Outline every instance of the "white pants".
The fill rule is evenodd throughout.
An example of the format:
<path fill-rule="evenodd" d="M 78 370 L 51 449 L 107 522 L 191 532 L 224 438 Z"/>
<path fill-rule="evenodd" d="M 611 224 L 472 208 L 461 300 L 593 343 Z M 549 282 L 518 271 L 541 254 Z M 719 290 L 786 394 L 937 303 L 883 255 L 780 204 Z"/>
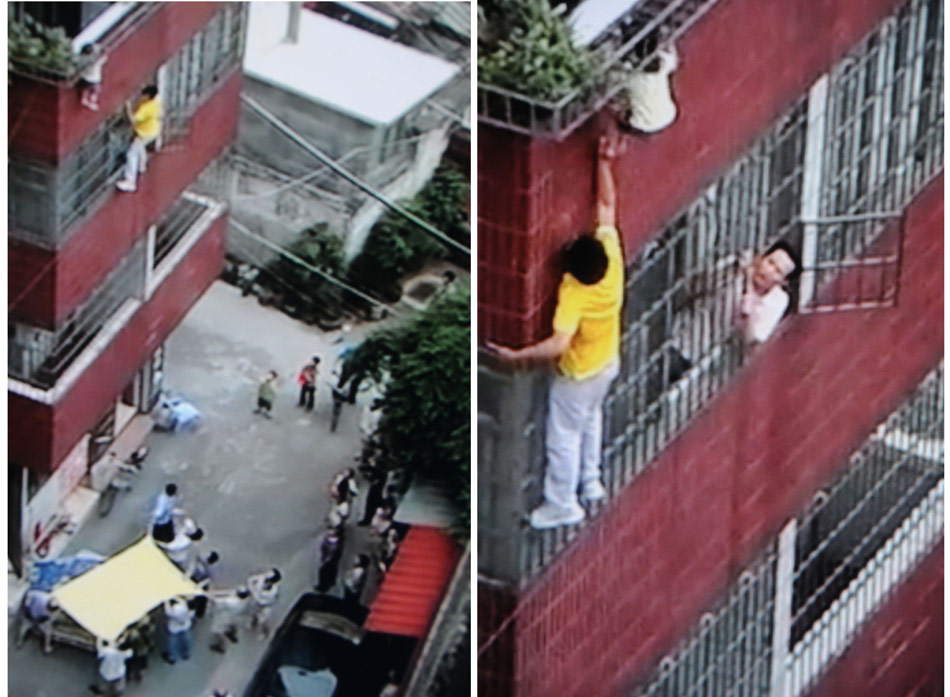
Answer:
<path fill-rule="evenodd" d="M 601 479 L 602 406 L 611 383 L 619 373 L 619 362 L 613 362 L 597 375 L 579 381 L 557 375 L 550 388 L 546 432 L 546 446 L 547 462 L 543 490 L 545 500 L 565 507 L 576 505 L 579 483 Z"/>
<path fill-rule="evenodd" d="M 145 139 L 136 135 L 126 154 L 126 161 L 123 172 L 123 180 L 134 185 L 136 184 L 138 174 L 146 172 L 147 155 L 146 146 L 155 140 L 155 138 Z"/>

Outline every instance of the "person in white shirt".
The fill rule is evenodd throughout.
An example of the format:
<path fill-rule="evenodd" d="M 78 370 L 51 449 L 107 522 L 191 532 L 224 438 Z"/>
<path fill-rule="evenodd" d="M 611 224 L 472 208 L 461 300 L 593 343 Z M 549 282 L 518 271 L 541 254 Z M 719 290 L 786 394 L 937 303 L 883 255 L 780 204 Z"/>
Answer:
<path fill-rule="evenodd" d="M 246 612 L 251 602 L 251 595 L 249 590 L 243 586 L 232 591 L 221 593 L 216 593 L 211 596 L 212 604 L 212 619 L 211 628 L 212 640 L 210 646 L 211 650 L 223 654 L 226 650 L 225 638 L 234 643 L 238 643 L 238 625 L 241 618 Z"/>
<path fill-rule="evenodd" d="M 37 589 L 32 589 L 27 591 L 23 599 L 17 618 L 15 636 L 15 644 L 18 649 L 23 646 L 31 630 L 38 632 L 43 638 L 43 647 L 44 653 L 49 654 L 52 650 L 52 633 L 53 617 L 59 607 L 51 593 Z"/>
<path fill-rule="evenodd" d="M 269 633 L 269 620 L 272 608 L 276 601 L 279 592 L 280 572 L 276 567 L 267 572 L 262 572 L 248 577 L 247 586 L 255 604 L 254 613 L 251 620 L 251 630 L 256 629 L 260 638 L 266 638 Z"/>
<path fill-rule="evenodd" d="M 677 107 L 673 99 L 670 83 L 670 76 L 678 68 L 678 56 L 674 46 L 655 49 L 655 43 L 648 40 L 641 54 L 647 56 L 653 54 L 646 62 L 631 69 L 630 75 L 627 79 L 624 92 L 625 110 L 620 124 L 641 133 L 655 133 L 671 125 L 677 116 Z"/>
<path fill-rule="evenodd" d="M 131 649 L 120 650 L 110 640 L 100 639 L 97 645 L 97 654 L 99 661 L 98 673 L 102 683 L 102 687 L 92 685 L 89 689 L 95 694 L 104 694 L 108 697 L 117 697 L 123 694 L 126 686 L 126 660 L 132 657 L 133 653 Z"/>
<path fill-rule="evenodd" d="M 170 664 L 174 664 L 178 659 L 189 660 L 191 651 L 191 639 L 190 635 L 194 613 L 184 598 L 173 598 L 165 602 L 164 607 L 166 619 L 166 627 L 168 636 L 166 651 L 162 654 L 163 659 Z"/>
<path fill-rule="evenodd" d="M 800 267 L 793 249 L 787 242 L 780 240 L 774 244 L 763 254 L 751 261 L 743 264 L 744 289 L 739 301 L 736 323 L 747 346 L 754 347 L 766 341 L 772 334 L 788 308 L 790 301 L 789 295 L 783 288 L 783 284 L 798 274 Z"/>

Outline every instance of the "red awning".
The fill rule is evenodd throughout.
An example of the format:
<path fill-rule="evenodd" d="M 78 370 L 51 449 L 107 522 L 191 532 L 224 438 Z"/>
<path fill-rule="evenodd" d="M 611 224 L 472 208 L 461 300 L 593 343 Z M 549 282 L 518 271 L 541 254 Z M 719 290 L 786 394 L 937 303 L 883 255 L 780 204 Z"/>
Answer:
<path fill-rule="evenodd" d="M 422 526 L 412 526 L 399 546 L 394 562 L 384 579 L 371 605 L 365 628 L 372 631 L 416 637 L 424 636 L 444 594 L 460 555 L 460 549 L 450 535 L 438 528 Z"/>

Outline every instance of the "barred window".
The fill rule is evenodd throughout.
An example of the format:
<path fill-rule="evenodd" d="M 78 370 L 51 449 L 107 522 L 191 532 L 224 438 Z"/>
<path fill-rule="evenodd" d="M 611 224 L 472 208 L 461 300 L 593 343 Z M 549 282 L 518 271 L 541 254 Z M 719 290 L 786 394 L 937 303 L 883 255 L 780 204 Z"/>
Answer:
<path fill-rule="evenodd" d="M 156 226 L 152 266 L 153 270 L 164 260 L 175 246 L 185 235 L 205 212 L 208 209 L 206 205 L 183 195 L 172 205 Z"/>
<path fill-rule="evenodd" d="M 793 622 L 790 645 L 794 646 L 839 597 L 902 524 L 943 478 L 943 382 L 941 369 L 923 384 L 907 404 L 889 418 L 852 459 L 852 466 L 828 492 L 820 494 L 815 508 L 799 526 L 796 543 L 796 572 L 793 589 Z"/>
<path fill-rule="evenodd" d="M 774 609 L 776 558 L 773 551 L 752 570 L 745 572 L 727 595 L 725 603 L 718 611 L 704 615 L 694 635 L 671 657 L 665 659 L 642 688 L 635 693 L 636 697 L 769 697 L 771 684 L 771 664 Z"/>
<path fill-rule="evenodd" d="M 51 388 L 73 362 L 94 339 L 107 322 L 126 301 L 138 295 L 141 291 L 144 280 L 145 244 L 139 244 L 93 293 L 85 303 L 67 317 L 50 337 L 46 337 L 41 344 L 21 336 L 20 332 L 10 332 L 9 356 L 29 355 L 29 361 L 8 361 L 9 376 L 20 379 L 42 388 Z M 31 332 L 22 332 L 28 337 Z"/>
<path fill-rule="evenodd" d="M 741 341 L 734 331 L 735 309 L 742 291 L 738 259 L 743 250 L 761 251 L 777 239 L 788 238 L 797 245 L 797 211 L 800 204 L 807 106 L 804 99 L 754 148 L 639 255 L 628 271 L 624 316 L 623 363 L 620 377 L 607 401 L 606 456 L 616 474 L 639 471 L 731 376 L 742 359 Z"/>
<path fill-rule="evenodd" d="M 162 93 L 166 136 L 173 139 L 187 129 L 187 122 L 218 79 L 240 61 L 242 55 L 246 16 L 245 3 L 227 3 L 204 29 L 191 38 L 162 68 Z"/>
<path fill-rule="evenodd" d="M 943 3 L 938 0 L 910 0 L 831 71 L 827 107 L 821 214 L 827 216 L 899 210 L 927 179 L 943 167 Z M 869 226 L 835 226 L 821 230 L 817 261 L 821 263 L 860 255 L 876 238 L 882 225 Z"/>

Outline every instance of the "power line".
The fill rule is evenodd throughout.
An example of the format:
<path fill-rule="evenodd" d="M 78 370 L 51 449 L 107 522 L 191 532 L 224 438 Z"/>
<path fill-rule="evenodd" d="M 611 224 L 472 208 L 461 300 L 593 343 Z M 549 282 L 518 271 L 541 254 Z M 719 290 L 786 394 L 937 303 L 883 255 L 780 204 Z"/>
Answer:
<path fill-rule="evenodd" d="M 339 165 L 335 161 L 311 144 L 255 100 L 242 93 L 241 100 L 278 130 L 301 147 L 326 165 L 332 170 L 395 212 L 416 225 L 435 238 L 465 254 L 470 256 L 470 250 L 410 212 L 389 199 L 369 185 Z"/>
<path fill-rule="evenodd" d="M 313 266 L 297 256 L 289 252 L 279 245 L 256 233 L 237 221 L 232 215 L 228 217 L 230 224 L 239 232 L 257 241 L 282 256 L 338 286 L 379 307 L 383 308 L 388 312 L 398 315 L 399 313 L 389 306 L 383 303 L 327 273 Z"/>

